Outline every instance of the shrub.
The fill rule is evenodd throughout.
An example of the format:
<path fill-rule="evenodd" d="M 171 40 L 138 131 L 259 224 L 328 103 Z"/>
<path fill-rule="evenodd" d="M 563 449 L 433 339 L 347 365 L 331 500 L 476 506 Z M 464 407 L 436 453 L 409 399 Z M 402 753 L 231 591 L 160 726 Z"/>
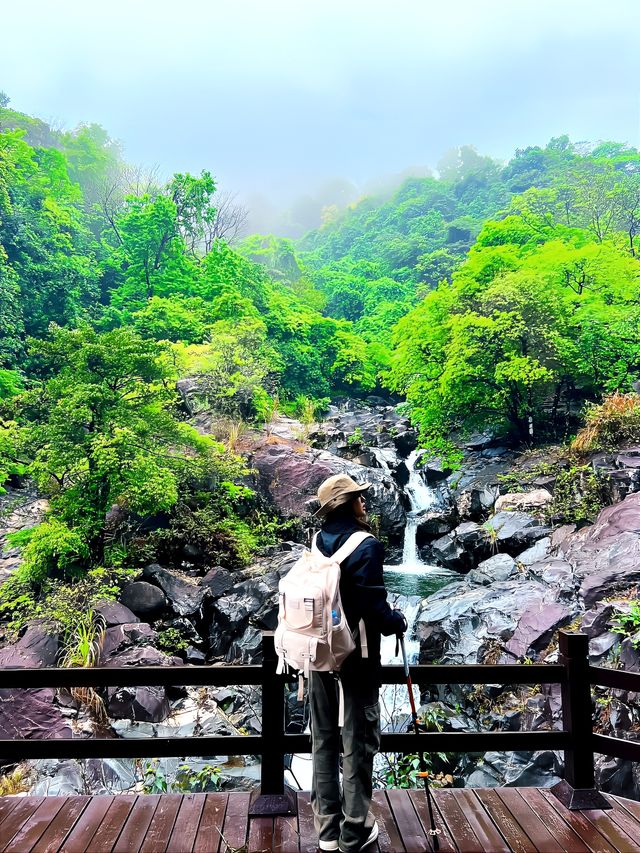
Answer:
<path fill-rule="evenodd" d="M 628 443 L 640 441 L 640 395 L 633 393 L 629 394 L 615 393 L 606 397 L 601 404 L 593 404 L 586 410 L 586 424 L 578 433 L 572 445 L 572 449 L 581 455 L 598 450 L 615 450 Z"/>
<path fill-rule="evenodd" d="M 596 475 L 590 466 L 573 465 L 567 469 L 559 472 L 555 483 L 553 499 L 547 510 L 548 519 L 560 523 L 576 523 L 593 522 L 600 511 L 606 503 L 603 483 Z"/>

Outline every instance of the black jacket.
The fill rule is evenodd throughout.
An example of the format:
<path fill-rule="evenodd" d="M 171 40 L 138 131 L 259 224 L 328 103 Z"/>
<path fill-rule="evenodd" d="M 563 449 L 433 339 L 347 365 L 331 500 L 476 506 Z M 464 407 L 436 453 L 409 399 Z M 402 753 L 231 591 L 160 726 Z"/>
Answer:
<path fill-rule="evenodd" d="M 392 609 L 388 602 L 383 577 L 384 548 L 376 538 L 368 537 L 341 565 L 340 593 L 346 617 L 352 631 L 356 631 L 361 618 L 365 622 L 369 655 L 368 662 L 362 659 L 359 641 L 355 652 L 344 662 L 342 669 L 343 678 L 357 671 L 366 680 L 376 679 L 379 683 L 380 671 L 380 645 L 381 635 L 390 635 L 405 632 L 406 622 L 401 612 Z M 353 517 L 347 516 L 326 520 L 317 539 L 318 549 L 326 556 L 331 556 L 344 544 L 352 533 L 366 529 Z"/>

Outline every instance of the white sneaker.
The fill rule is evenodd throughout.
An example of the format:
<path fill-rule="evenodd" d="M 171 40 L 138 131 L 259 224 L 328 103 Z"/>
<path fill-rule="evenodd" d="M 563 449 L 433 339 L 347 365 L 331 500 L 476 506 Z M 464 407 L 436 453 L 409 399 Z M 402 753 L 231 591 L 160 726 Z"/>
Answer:
<path fill-rule="evenodd" d="M 370 831 L 369 835 L 358 850 L 358 853 L 364 850 L 378 838 L 379 832 L 379 828 L 377 822 L 374 821 L 374 823 Z"/>
<path fill-rule="evenodd" d="M 379 833 L 379 828 L 377 822 L 374 822 L 369 835 L 360 848 L 361 851 L 371 844 L 376 841 Z"/>
<path fill-rule="evenodd" d="M 321 851 L 335 851 L 339 850 L 338 841 L 337 839 L 335 840 L 320 840 L 318 846 Z"/>

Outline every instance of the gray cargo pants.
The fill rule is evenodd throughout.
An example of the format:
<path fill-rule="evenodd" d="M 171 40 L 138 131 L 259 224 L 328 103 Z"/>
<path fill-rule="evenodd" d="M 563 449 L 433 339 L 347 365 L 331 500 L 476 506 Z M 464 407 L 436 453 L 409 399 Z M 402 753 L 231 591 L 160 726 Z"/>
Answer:
<path fill-rule="evenodd" d="M 380 713 L 378 684 L 366 686 L 343 677 L 344 703 L 344 726 L 342 730 L 343 774 L 342 795 L 339 782 L 340 730 L 338 726 L 338 688 L 336 679 L 331 673 L 311 672 L 309 689 L 313 759 L 313 772 L 311 798 L 315 824 L 320 840 L 327 841 L 339 839 L 340 851 L 357 851 L 368 836 L 374 820 L 369 811 L 372 794 L 373 758 L 380 746 Z"/>

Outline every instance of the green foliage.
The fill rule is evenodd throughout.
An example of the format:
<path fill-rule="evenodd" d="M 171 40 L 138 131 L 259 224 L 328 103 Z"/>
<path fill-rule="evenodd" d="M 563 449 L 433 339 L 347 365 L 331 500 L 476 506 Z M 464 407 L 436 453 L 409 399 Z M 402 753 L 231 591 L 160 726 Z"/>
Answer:
<path fill-rule="evenodd" d="M 144 763 L 142 770 L 143 774 L 142 786 L 144 794 L 179 793 L 196 793 L 219 790 L 222 773 L 219 767 L 207 763 L 197 771 L 186 764 L 180 764 L 173 779 L 167 778 L 158 759 L 153 759 Z"/>
<path fill-rule="evenodd" d="M 554 487 L 553 500 L 546 511 L 554 523 L 577 523 L 594 522 L 598 514 L 605 504 L 605 496 L 603 484 L 594 472 L 591 466 L 573 465 L 558 473 Z"/>
<path fill-rule="evenodd" d="M 640 630 L 640 601 L 634 600 L 629 603 L 629 610 L 626 612 L 618 611 L 611 620 L 609 624 L 613 631 L 622 635 L 631 637 L 636 635 Z"/>
<path fill-rule="evenodd" d="M 168 652 L 174 654 L 180 651 L 188 649 L 189 641 L 184 637 L 178 629 L 174 628 L 166 628 L 158 631 L 158 638 L 156 644 L 159 648 L 163 649 Z"/>

